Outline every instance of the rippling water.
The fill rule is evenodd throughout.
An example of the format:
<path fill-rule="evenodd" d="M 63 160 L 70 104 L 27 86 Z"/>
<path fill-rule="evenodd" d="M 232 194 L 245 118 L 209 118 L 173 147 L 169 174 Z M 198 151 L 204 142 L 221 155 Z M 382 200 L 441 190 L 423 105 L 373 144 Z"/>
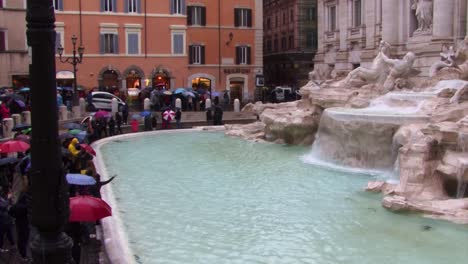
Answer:
<path fill-rule="evenodd" d="M 118 174 L 112 185 L 118 204 L 118 208 L 128 235 L 131 248 L 137 263 L 289 263 L 344 263 L 348 264 L 379 263 L 417 264 L 422 263 L 468 263 L 468 228 L 415 216 L 394 214 L 387 211 L 380 206 L 380 195 L 366 193 L 362 189 L 373 176 L 333 171 L 301 162 L 301 157 L 309 152 L 310 148 L 253 143 L 234 138 L 225 137 L 222 133 L 204 133 L 200 132 L 150 136 L 104 145 L 102 150 L 109 175 Z"/>

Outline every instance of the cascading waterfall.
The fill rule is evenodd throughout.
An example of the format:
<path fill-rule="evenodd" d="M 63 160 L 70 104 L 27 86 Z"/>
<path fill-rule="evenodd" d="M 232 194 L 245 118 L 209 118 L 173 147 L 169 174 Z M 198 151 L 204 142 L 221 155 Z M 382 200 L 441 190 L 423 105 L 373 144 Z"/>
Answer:
<path fill-rule="evenodd" d="M 460 164 L 460 165 L 457 172 L 457 193 L 456 197 L 459 198 L 463 198 L 467 189 L 468 181 L 466 181 L 464 177 L 465 173 L 468 168 L 468 161 L 462 160 L 461 159 Z M 463 153 L 466 153 L 468 149 L 468 135 L 467 133 L 459 132 L 458 134 L 458 138 L 457 142 L 460 149 Z"/>

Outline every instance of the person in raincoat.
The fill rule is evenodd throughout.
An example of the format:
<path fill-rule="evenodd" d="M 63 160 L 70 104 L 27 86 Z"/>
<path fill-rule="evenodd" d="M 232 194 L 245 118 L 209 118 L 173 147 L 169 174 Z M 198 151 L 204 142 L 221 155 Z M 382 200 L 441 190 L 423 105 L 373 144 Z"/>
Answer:
<path fill-rule="evenodd" d="M 79 167 L 80 165 L 79 159 L 79 155 L 81 151 L 81 146 L 80 148 L 79 142 L 77 138 L 73 138 L 70 142 L 68 146 L 68 149 L 72 156 L 72 164 L 70 170 L 71 173 L 79 173 L 80 169 Z"/>

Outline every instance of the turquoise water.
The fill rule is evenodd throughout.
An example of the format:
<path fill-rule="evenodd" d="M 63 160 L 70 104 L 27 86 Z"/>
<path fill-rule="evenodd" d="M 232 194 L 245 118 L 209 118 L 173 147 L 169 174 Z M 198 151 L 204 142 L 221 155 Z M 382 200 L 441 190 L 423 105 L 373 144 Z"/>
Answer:
<path fill-rule="evenodd" d="M 356 264 L 375 263 L 422 264 L 435 263 L 468 264 L 468 227 L 427 219 L 414 215 L 402 215 L 390 213 L 380 206 L 381 196 L 364 192 L 363 189 L 372 176 L 333 171 L 303 163 L 300 158 L 310 152 L 310 148 L 246 142 L 240 139 L 227 137 L 220 133 L 197 132 L 158 135 L 120 141 L 104 145 L 101 149 L 109 175 L 119 175 L 111 184 L 119 206 L 116 210 L 120 212 L 128 236 L 131 249 L 138 263 L 337 263 Z"/>

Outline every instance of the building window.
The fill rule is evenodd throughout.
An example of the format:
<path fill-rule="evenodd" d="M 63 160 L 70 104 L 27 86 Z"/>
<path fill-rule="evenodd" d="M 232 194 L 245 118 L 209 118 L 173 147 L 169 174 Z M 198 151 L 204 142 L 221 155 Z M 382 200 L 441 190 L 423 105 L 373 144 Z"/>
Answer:
<path fill-rule="evenodd" d="M 185 0 L 170 0 L 170 13 L 173 14 L 185 14 L 185 8 L 186 8 L 185 4 Z"/>
<path fill-rule="evenodd" d="M 275 26 L 277 29 L 278 25 L 278 17 L 276 14 L 275 19 Z"/>
<path fill-rule="evenodd" d="M 59 29 L 58 27 L 56 30 L 55 48 L 55 51 L 58 55 L 58 51 L 57 49 L 61 46 L 63 49 L 64 47 L 64 42 L 63 44 L 64 35 L 63 28 Z"/>
<path fill-rule="evenodd" d="M 293 22 L 294 20 L 294 11 L 292 8 L 290 11 L 290 22 Z"/>
<path fill-rule="evenodd" d="M 101 12 L 116 12 L 116 0 L 101 0 Z"/>
<path fill-rule="evenodd" d="M 315 7 L 311 7 L 306 10 L 307 14 L 307 20 L 310 21 L 315 21 L 316 19 L 316 9 Z"/>
<path fill-rule="evenodd" d="M 3 0 L 0 0 L 0 8 L 3 8 L 4 6 Z"/>
<path fill-rule="evenodd" d="M 335 31 L 336 29 L 336 6 L 331 6 L 328 8 L 329 18 L 328 24 L 329 28 L 329 31 Z"/>
<path fill-rule="evenodd" d="M 289 49 L 294 49 L 294 36 L 292 35 L 290 36 L 289 37 Z"/>
<path fill-rule="evenodd" d="M 315 32 L 309 31 L 306 34 L 306 48 L 315 48 L 317 44 L 317 40 L 314 33 Z"/>
<path fill-rule="evenodd" d="M 127 40 L 126 38 L 127 44 L 127 54 L 140 54 L 140 32 L 136 31 L 128 31 L 127 34 Z"/>
<path fill-rule="evenodd" d="M 63 0 L 55 0 L 53 1 L 54 9 L 57 11 L 62 11 L 63 9 Z"/>
<path fill-rule="evenodd" d="M 246 9 L 236 8 L 234 13 L 235 17 L 235 26 L 238 27 L 252 27 L 252 10 L 250 9 Z"/>
<path fill-rule="evenodd" d="M 356 27 L 360 26 L 362 22 L 361 21 L 361 13 L 362 9 L 361 4 L 361 0 L 354 0 L 353 3 L 353 26 Z"/>
<path fill-rule="evenodd" d="M 201 45 L 193 45 L 189 46 L 189 64 L 205 64 L 205 47 Z"/>
<path fill-rule="evenodd" d="M 251 64 L 251 58 L 250 60 L 251 52 L 251 48 L 247 46 L 239 46 L 237 47 L 236 48 L 236 64 Z"/>
<path fill-rule="evenodd" d="M 271 52 L 272 50 L 272 43 L 271 39 L 268 39 L 266 44 L 266 48 L 267 52 Z"/>
<path fill-rule="evenodd" d="M 274 40 L 274 52 L 277 52 L 278 50 L 278 40 L 276 37 Z"/>
<path fill-rule="evenodd" d="M 5 51 L 6 51 L 7 47 L 6 42 L 6 31 L 4 31 L 0 30 L 0 52 Z"/>
<path fill-rule="evenodd" d="M 118 35 L 114 33 L 101 33 L 100 38 L 100 49 L 101 54 L 118 54 Z"/>
<path fill-rule="evenodd" d="M 266 29 L 269 30 L 271 29 L 271 19 L 268 17 L 266 21 Z"/>
<path fill-rule="evenodd" d="M 175 55 L 181 55 L 185 54 L 184 48 L 185 44 L 185 33 L 183 32 L 173 32 L 172 35 L 172 54 Z"/>
<path fill-rule="evenodd" d="M 141 0 L 124 0 L 125 6 L 125 12 L 128 13 L 141 13 Z"/>
<path fill-rule="evenodd" d="M 187 9 L 187 24 L 190 25 L 194 25 L 205 26 L 206 24 L 206 7 L 198 6 L 188 6 Z"/>
<path fill-rule="evenodd" d="M 286 12 L 283 12 L 283 25 L 286 25 L 287 21 Z"/>
<path fill-rule="evenodd" d="M 282 50 L 286 50 L 287 48 L 287 40 L 285 36 L 284 35 L 281 39 L 281 48 Z"/>

